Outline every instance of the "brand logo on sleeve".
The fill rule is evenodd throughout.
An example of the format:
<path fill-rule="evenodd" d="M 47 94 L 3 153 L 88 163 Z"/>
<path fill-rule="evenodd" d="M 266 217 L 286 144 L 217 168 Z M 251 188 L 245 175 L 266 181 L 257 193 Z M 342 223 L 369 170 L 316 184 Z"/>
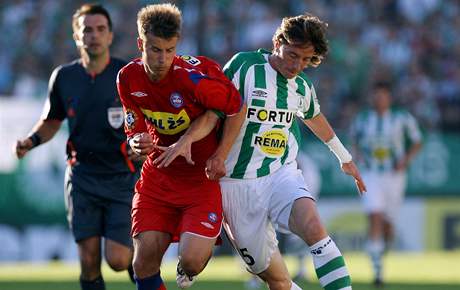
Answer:
<path fill-rule="evenodd" d="M 188 55 L 182 55 L 180 58 L 186 62 L 194 66 L 196 66 L 200 64 L 202 62 L 196 58 L 192 56 Z"/>

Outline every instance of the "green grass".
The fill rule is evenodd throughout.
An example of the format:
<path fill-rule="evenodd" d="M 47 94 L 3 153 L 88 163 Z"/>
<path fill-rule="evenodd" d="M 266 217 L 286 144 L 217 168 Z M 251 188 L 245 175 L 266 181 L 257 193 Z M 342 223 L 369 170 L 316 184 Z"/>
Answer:
<path fill-rule="evenodd" d="M 455 252 L 447 252 L 416 254 L 400 253 L 390 253 L 384 260 L 385 272 L 386 290 L 460 290 L 460 251 Z M 0 264 L 0 290 L 79 290 L 78 280 L 79 270 L 77 264 L 54 263 L 40 264 L 18 264 Z M 242 268 L 238 260 L 232 257 L 213 258 L 208 266 L 191 289 L 200 290 L 231 290 L 244 289 L 244 283 L 249 276 Z M 369 283 L 372 278 L 370 266 L 366 256 L 361 253 L 346 253 L 345 258 L 353 280 L 353 289 L 358 290 L 372 289 Z M 103 273 L 109 290 L 135 289 L 134 285 L 128 282 L 127 272 L 116 273 L 104 266 Z M 175 276 L 175 261 L 163 263 L 162 276 L 167 282 L 168 289 L 178 289 L 174 282 Z M 320 289 L 309 260 L 309 276 L 311 283 L 299 282 L 302 289 L 314 290 Z M 293 258 L 287 258 L 287 263 L 291 273 L 295 271 L 295 264 Z"/>

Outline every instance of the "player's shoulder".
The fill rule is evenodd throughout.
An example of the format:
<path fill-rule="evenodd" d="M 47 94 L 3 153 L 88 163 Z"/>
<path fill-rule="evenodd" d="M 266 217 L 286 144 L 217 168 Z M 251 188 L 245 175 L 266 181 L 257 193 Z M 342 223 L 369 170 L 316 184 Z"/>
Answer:
<path fill-rule="evenodd" d="M 398 106 L 392 106 L 390 110 L 393 117 L 401 119 L 412 119 L 413 117 L 411 113 L 405 108 Z"/>
<path fill-rule="evenodd" d="M 260 50 L 252 51 L 245 51 L 239 52 L 232 56 L 232 57 L 227 63 L 224 69 L 231 67 L 239 67 L 244 63 L 246 63 L 250 65 L 253 64 L 259 64 L 266 63 L 267 61 L 267 56 L 271 54 L 269 51 L 262 49 L 258 49 Z"/>
<path fill-rule="evenodd" d="M 73 78 L 74 74 L 78 72 L 80 72 L 84 69 L 81 63 L 81 59 L 76 59 L 72 61 L 64 64 L 62 64 L 54 68 L 50 78 L 53 82 L 59 79 L 61 80 L 69 78 Z"/>
<path fill-rule="evenodd" d="M 356 114 L 355 121 L 362 122 L 367 122 L 367 121 L 371 115 L 375 114 L 375 113 L 372 109 L 368 108 L 364 108 L 366 109 L 363 109 Z"/>
<path fill-rule="evenodd" d="M 221 70 L 221 68 L 219 64 L 215 61 L 208 57 L 203 56 L 183 55 L 176 55 L 173 64 L 175 66 L 175 70 L 178 68 L 182 68 L 188 71 L 194 70 L 201 71 L 205 73 L 209 68 L 214 68 L 220 70 Z"/>
<path fill-rule="evenodd" d="M 126 61 L 116 57 L 111 57 L 110 59 L 110 63 L 114 68 L 114 69 L 118 71 L 119 70 L 124 67 L 127 63 Z"/>
<path fill-rule="evenodd" d="M 127 77 L 133 74 L 137 74 L 143 71 L 143 64 L 142 59 L 138 58 L 137 58 L 135 59 L 134 59 L 123 66 L 121 68 L 118 73 L 118 77 Z"/>

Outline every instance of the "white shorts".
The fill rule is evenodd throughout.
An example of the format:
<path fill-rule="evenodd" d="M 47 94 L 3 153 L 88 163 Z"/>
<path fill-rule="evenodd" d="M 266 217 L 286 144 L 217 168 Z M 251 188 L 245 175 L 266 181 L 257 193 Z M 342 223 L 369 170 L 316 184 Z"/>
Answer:
<path fill-rule="evenodd" d="M 242 180 L 238 179 L 221 179 L 221 184 L 224 219 L 223 225 L 230 241 L 246 263 L 250 272 L 258 274 L 266 270 L 269 266 L 271 257 L 278 245 L 275 229 L 289 234 L 289 218 L 294 201 L 300 198 L 305 197 L 314 199 L 307 189 L 302 173 L 297 168 L 296 161 L 282 167 L 273 174 L 259 178 Z"/>
<path fill-rule="evenodd" d="M 397 172 L 380 173 L 372 172 L 363 172 L 362 177 L 367 187 L 367 191 L 362 198 L 364 209 L 366 213 L 376 213 L 378 212 L 383 213 L 388 221 L 394 221 L 397 217 L 403 199 L 406 186 L 406 174 Z"/>

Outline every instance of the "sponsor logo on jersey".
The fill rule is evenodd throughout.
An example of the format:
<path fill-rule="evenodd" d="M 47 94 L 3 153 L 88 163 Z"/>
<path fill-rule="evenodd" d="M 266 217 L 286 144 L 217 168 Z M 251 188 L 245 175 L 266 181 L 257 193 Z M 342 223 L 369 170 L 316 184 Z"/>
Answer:
<path fill-rule="evenodd" d="M 202 62 L 196 58 L 192 56 L 188 55 L 183 55 L 179 58 L 183 59 L 186 62 L 194 66 L 196 66 L 200 64 Z"/>
<path fill-rule="evenodd" d="M 282 157 L 284 153 L 287 146 L 288 138 L 287 134 L 283 130 L 277 129 L 271 129 L 273 130 L 268 130 L 259 135 L 254 135 L 252 142 L 253 146 L 257 148 L 260 152 L 268 157 L 273 158 L 277 158 Z"/>
<path fill-rule="evenodd" d="M 119 129 L 123 124 L 124 120 L 123 111 L 122 107 L 112 107 L 108 108 L 108 121 L 112 128 L 117 129 Z"/>
<path fill-rule="evenodd" d="M 266 98 L 267 96 L 267 92 L 258 89 L 253 91 L 252 92 L 251 96 L 257 98 Z"/>
<path fill-rule="evenodd" d="M 175 92 L 171 94 L 170 98 L 170 102 L 173 107 L 178 108 L 182 107 L 184 103 L 184 101 L 182 97 L 179 93 Z"/>
<path fill-rule="evenodd" d="M 125 126 L 130 130 L 132 129 L 137 119 L 137 115 L 133 110 L 129 109 L 127 109 L 125 113 Z"/>
<path fill-rule="evenodd" d="M 212 229 L 214 229 L 214 226 L 207 222 L 200 222 L 201 224 L 207 228 Z"/>
<path fill-rule="evenodd" d="M 132 92 L 131 95 L 138 97 L 143 97 L 147 96 L 147 94 L 143 92 L 137 91 L 136 92 Z"/>
<path fill-rule="evenodd" d="M 153 124 L 159 133 L 169 135 L 173 135 L 178 133 L 188 128 L 190 124 L 190 119 L 186 111 L 183 109 L 177 114 L 166 112 L 153 112 L 147 109 L 140 108 L 145 116 L 145 118 Z"/>
<path fill-rule="evenodd" d="M 247 114 L 246 118 L 253 122 L 269 124 L 290 125 L 294 118 L 294 112 L 288 110 L 280 109 L 268 109 L 261 107 L 256 107 L 250 106 L 247 110 Z"/>
<path fill-rule="evenodd" d="M 390 157 L 390 149 L 388 148 L 382 147 L 378 147 L 374 149 L 372 153 L 373 157 L 379 161 L 382 162 Z"/>
<path fill-rule="evenodd" d="M 218 218 L 216 213 L 212 212 L 211 211 L 208 215 L 208 220 L 213 223 L 217 222 Z"/>

